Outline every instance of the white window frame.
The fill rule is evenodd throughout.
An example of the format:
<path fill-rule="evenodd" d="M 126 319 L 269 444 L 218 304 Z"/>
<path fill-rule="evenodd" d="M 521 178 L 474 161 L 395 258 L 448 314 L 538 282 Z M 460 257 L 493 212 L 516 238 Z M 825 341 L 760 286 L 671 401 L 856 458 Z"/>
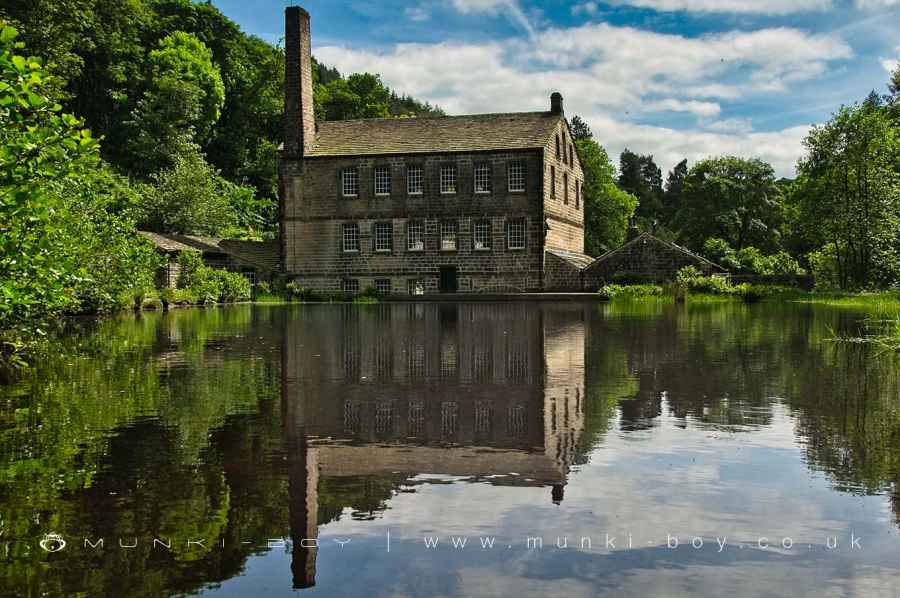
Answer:
<path fill-rule="evenodd" d="M 492 234 L 493 230 L 492 223 L 488 220 L 476 220 L 473 225 L 473 249 L 476 251 L 490 251 L 492 248 Z M 479 241 L 479 237 L 486 234 L 486 236 Z"/>
<path fill-rule="evenodd" d="M 458 170 L 456 165 L 450 164 L 440 166 L 439 176 L 440 178 L 439 183 L 440 193 L 444 195 L 452 195 L 458 193 Z"/>
<path fill-rule="evenodd" d="M 490 163 L 478 163 L 474 165 L 473 174 L 473 189 L 476 194 L 488 194 L 492 193 L 492 168 Z"/>
<path fill-rule="evenodd" d="M 407 290 L 409 295 L 418 296 L 425 294 L 425 285 L 423 280 L 419 279 L 410 279 L 407 283 Z"/>
<path fill-rule="evenodd" d="M 347 278 L 341 280 L 341 288 L 342 292 L 347 293 L 355 293 L 359 292 L 359 279 L 351 279 Z"/>
<path fill-rule="evenodd" d="M 359 196 L 359 175 L 357 167 L 349 167 L 342 169 L 341 174 L 342 197 L 354 198 Z"/>
<path fill-rule="evenodd" d="M 423 222 L 419 221 L 409 221 L 407 224 L 407 251 L 414 252 L 420 252 L 425 250 L 425 226 Z M 416 230 L 417 234 L 417 239 L 415 247 L 413 244 L 412 230 Z"/>
<path fill-rule="evenodd" d="M 516 251 L 526 249 L 527 237 L 527 221 L 523 218 L 515 218 L 507 221 L 506 230 L 507 249 Z M 514 236 L 514 226 L 517 230 L 520 225 L 521 227 L 521 235 L 518 234 L 518 230 Z M 520 244 L 518 237 L 521 236 Z"/>
<path fill-rule="evenodd" d="M 459 244 L 458 233 L 459 229 L 458 222 L 451 220 L 440 221 L 440 245 L 441 251 L 457 251 Z M 453 246 L 449 246 L 446 242 L 445 235 L 449 235 L 452 234 Z"/>
<path fill-rule="evenodd" d="M 387 165 L 377 165 L 373 170 L 373 175 L 374 195 L 381 197 L 390 196 L 391 192 L 391 168 Z"/>
<path fill-rule="evenodd" d="M 525 192 L 526 188 L 526 168 L 524 160 L 516 160 L 508 163 L 508 192 Z"/>
<path fill-rule="evenodd" d="M 422 195 L 424 186 L 424 174 L 423 167 L 419 165 L 411 165 L 407 167 L 407 195 Z"/>
<path fill-rule="evenodd" d="M 393 249 L 393 225 L 389 222 L 377 222 L 373 224 L 373 250 L 378 253 L 390 253 Z"/>
<path fill-rule="evenodd" d="M 392 284 L 390 279 L 384 279 L 380 278 L 374 280 L 374 286 L 375 290 L 381 293 L 392 293 Z M 386 289 L 385 286 L 385 282 L 386 284 Z"/>
<path fill-rule="evenodd" d="M 342 251 L 345 253 L 360 253 L 360 232 L 358 223 L 342 223 Z M 355 241 L 355 248 L 348 248 L 348 241 Z M 350 231 L 355 231 L 355 234 L 349 235 Z"/>

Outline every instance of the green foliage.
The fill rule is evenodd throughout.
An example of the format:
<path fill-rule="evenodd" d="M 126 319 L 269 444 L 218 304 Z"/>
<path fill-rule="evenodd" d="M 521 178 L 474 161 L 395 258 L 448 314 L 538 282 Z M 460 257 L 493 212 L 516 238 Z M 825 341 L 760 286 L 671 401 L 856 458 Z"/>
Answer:
<path fill-rule="evenodd" d="M 800 215 L 801 233 L 809 246 L 816 248 L 810 257 L 811 267 L 827 281 L 843 289 L 882 288 L 900 284 L 900 167 L 896 158 L 900 153 L 900 130 L 887 109 L 874 97 L 861 104 L 842 108 L 824 125 L 813 127 L 804 142 L 808 154 L 798 164 L 799 175 L 794 198 Z"/>
<path fill-rule="evenodd" d="M 691 168 L 685 180 L 682 202 L 675 220 L 675 226 L 680 232 L 680 239 L 689 247 L 697 249 L 702 247 L 706 239 L 713 237 L 722 239 L 738 250 L 748 246 L 755 246 L 767 251 L 777 250 L 780 245 L 779 225 L 783 222 L 782 192 L 775 182 L 774 171 L 770 165 L 758 159 L 746 159 L 730 156 L 703 160 Z"/>
<path fill-rule="evenodd" d="M 213 64 L 211 51 L 193 35 L 178 30 L 162 40 L 158 49 L 148 54 L 148 86 L 132 112 L 132 118 L 125 124 L 129 126 L 130 170 L 144 175 L 172 165 L 178 156 L 196 143 L 202 144 L 209 138 L 214 124 L 218 121 L 224 101 L 224 86 L 218 68 Z"/>
<path fill-rule="evenodd" d="M 598 290 L 598 294 L 605 299 L 632 299 L 652 297 L 661 297 L 663 294 L 663 286 L 652 284 L 635 284 L 631 285 L 605 284 Z"/>
<path fill-rule="evenodd" d="M 128 202 L 126 185 L 99 161 L 99 144 L 74 116 L 63 113 L 59 104 L 50 95 L 56 88 L 44 84 L 51 78 L 38 59 L 17 54 L 24 45 L 16 42 L 17 30 L 3 25 L 0 37 L 0 215 L 0 330 L 28 330 L 62 313 L 108 310 L 147 290 L 156 261 L 152 250 L 135 235 L 132 223 L 115 209 Z"/>
<path fill-rule="evenodd" d="M 662 175 L 661 171 L 654 161 L 652 155 L 639 155 L 626 149 L 620 155 L 618 186 L 623 190 L 635 196 L 639 202 L 635 214 L 646 228 L 651 228 L 663 219 L 663 204 Z"/>
<path fill-rule="evenodd" d="M 740 264 L 736 256 L 736 252 L 724 239 L 712 237 L 704 241 L 702 252 L 703 255 L 712 261 L 730 270 L 736 271 L 740 268 Z"/>
<path fill-rule="evenodd" d="M 580 162 L 584 172 L 583 196 L 585 215 L 585 250 L 587 254 L 596 256 L 621 245 L 624 240 L 629 220 L 637 207 L 637 199 L 629 193 L 622 191 L 615 183 L 615 170 L 604 148 L 591 139 L 580 139 L 575 142 Z"/>
<path fill-rule="evenodd" d="M 162 232 L 220 236 L 237 234 L 241 230 L 246 234 L 260 234 L 266 225 L 266 219 L 271 217 L 270 210 L 272 206 L 268 201 L 256 199 L 252 188 L 237 185 L 226 180 L 194 148 L 175 157 L 174 165 L 153 175 L 148 184 L 142 187 L 143 200 L 138 208 L 140 228 Z"/>
<path fill-rule="evenodd" d="M 250 283 L 242 274 L 205 266 L 200 252 L 192 251 L 183 251 L 178 256 L 179 274 L 177 285 L 179 290 L 184 291 L 183 294 L 171 293 L 166 298 L 175 303 L 184 302 L 202 304 L 209 304 L 219 302 L 230 302 L 250 300 L 252 292 Z"/>
<path fill-rule="evenodd" d="M 715 295 L 736 295 L 741 294 L 746 287 L 745 285 L 732 285 L 726 277 L 718 276 L 705 276 L 696 267 L 688 266 L 679 270 L 676 274 L 675 283 L 691 292 Z"/>
<path fill-rule="evenodd" d="M 573 139 L 577 141 L 580 140 L 589 140 L 593 138 L 593 134 L 586 122 L 578 115 L 574 115 L 570 122 L 570 126 Z"/>

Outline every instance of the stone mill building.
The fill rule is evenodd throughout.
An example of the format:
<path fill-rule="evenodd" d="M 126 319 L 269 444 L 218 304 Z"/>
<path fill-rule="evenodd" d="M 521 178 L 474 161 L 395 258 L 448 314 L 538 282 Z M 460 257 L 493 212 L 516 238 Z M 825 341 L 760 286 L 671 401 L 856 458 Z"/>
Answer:
<path fill-rule="evenodd" d="M 581 289 L 581 270 L 592 260 L 584 255 L 583 174 L 559 93 L 552 93 L 546 111 L 423 118 L 396 118 L 317 122 L 314 113 L 309 13 L 299 7 L 286 8 L 286 81 L 283 142 L 280 165 L 281 269 L 285 275 L 307 289 L 356 292 L 370 287 L 395 294 L 419 294 L 441 292 L 519 292 Z"/>

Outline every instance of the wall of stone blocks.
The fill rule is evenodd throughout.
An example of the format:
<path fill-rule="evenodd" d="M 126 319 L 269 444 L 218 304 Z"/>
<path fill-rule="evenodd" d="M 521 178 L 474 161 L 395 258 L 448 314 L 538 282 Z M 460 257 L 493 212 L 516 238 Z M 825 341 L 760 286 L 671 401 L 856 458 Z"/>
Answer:
<path fill-rule="evenodd" d="M 556 248 L 578 253 L 584 253 L 584 210 L 583 193 L 579 192 L 579 197 L 576 203 L 576 185 L 583 185 L 584 175 L 576 150 L 573 157 L 573 165 L 569 166 L 568 155 L 574 145 L 569 128 L 562 119 L 543 151 L 543 173 L 544 215 L 549 227 L 546 243 L 547 248 Z M 559 136 L 561 146 L 565 144 L 565 154 L 560 153 L 560 159 L 556 158 L 556 140 Z M 564 175 L 568 176 L 569 189 L 567 201 L 564 187 Z M 556 184 L 554 191 L 552 174 L 555 170 Z"/>
<path fill-rule="evenodd" d="M 379 158 L 314 158 L 305 160 L 299 170 L 283 163 L 283 258 L 286 274 L 303 286 L 324 290 L 338 290 L 343 279 L 357 279 L 362 290 L 379 279 L 391 279 L 394 292 L 407 292 L 409 280 L 421 279 L 427 292 L 437 291 L 440 266 L 456 266 L 460 291 L 541 290 L 543 227 L 541 216 L 541 153 L 527 152 L 418 156 L 414 155 Z M 525 249 L 514 250 L 506 248 L 506 224 L 509 219 L 525 218 L 527 228 Z M 507 187 L 507 164 L 513 160 L 524 160 L 526 164 L 526 192 L 508 192 Z M 361 191 L 356 199 L 341 197 L 340 174 L 345 167 L 357 167 Z M 375 252 L 373 231 L 375 222 L 391 222 L 393 232 L 393 249 L 388 252 Z M 458 174 L 458 193 L 441 195 L 438 181 L 441 164 L 455 163 Z M 484 161 L 492 165 L 492 193 L 475 194 L 473 166 Z M 473 245 L 473 225 L 476 220 L 490 220 L 492 228 L 492 249 L 476 250 Z M 457 221 L 459 247 L 454 251 L 440 250 L 440 221 Z M 374 195 L 374 168 L 381 165 L 390 166 L 392 174 L 392 190 L 388 197 Z M 360 252 L 346 254 L 342 249 L 342 224 L 358 223 L 360 232 Z M 424 224 L 425 251 L 407 251 L 407 224 L 411 220 Z M 413 164 L 422 166 L 424 187 L 422 195 L 407 194 L 406 168 Z"/>
<path fill-rule="evenodd" d="M 622 279 L 638 280 L 652 282 L 664 282 L 673 280 L 679 269 L 692 265 L 708 276 L 718 271 L 707 262 L 689 254 L 670 247 L 658 241 L 640 239 L 636 242 L 626 246 L 616 253 L 595 262 L 587 267 L 584 272 L 585 289 L 593 291 L 606 283 Z"/>
<path fill-rule="evenodd" d="M 544 266 L 544 291 L 561 291 L 572 292 L 581 291 L 583 286 L 582 277 L 582 269 L 568 261 L 548 251 L 545 255 Z"/>

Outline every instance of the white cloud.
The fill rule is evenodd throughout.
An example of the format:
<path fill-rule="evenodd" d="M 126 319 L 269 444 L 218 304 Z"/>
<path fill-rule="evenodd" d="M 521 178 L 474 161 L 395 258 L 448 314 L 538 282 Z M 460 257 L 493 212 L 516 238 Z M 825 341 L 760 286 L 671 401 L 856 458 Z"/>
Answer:
<path fill-rule="evenodd" d="M 833 0 L 617 0 L 617 4 L 670 12 L 678 11 L 708 13 L 732 13 L 778 15 L 824 10 L 831 8 Z M 856 0 L 860 2 L 884 2 L 893 3 L 899 0 Z"/>
<path fill-rule="evenodd" d="M 894 73 L 892 72 L 900 66 L 900 44 L 895 49 L 895 53 L 897 54 L 897 58 L 883 58 L 880 62 L 883 68 L 889 73 Z"/>
<path fill-rule="evenodd" d="M 599 7 L 597 2 L 591 1 L 590 1 L 574 5 L 571 10 L 573 15 L 579 15 L 583 14 L 592 17 L 597 15 L 599 11 Z"/>
<path fill-rule="evenodd" d="M 411 20 L 415 22 L 421 22 L 428 21 L 431 17 L 430 11 L 424 5 L 420 6 L 409 7 L 405 9 L 406 16 Z"/>
<path fill-rule="evenodd" d="M 895 6 L 900 6 L 900 0 L 856 0 L 856 4 L 859 8 L 866 9 L 876 9 L 887 8 Z"/>
<path fill-rule="evenodd" d="M 751 120 L 746 118 L 731 118 L 729 119 L 718 120 L 706 123 L 704 127 L 706 130 L 719 132 L 742 133 L 749 133 L 753 129 Z"/>
<path fill-rule="evenodd" d="M 449 0 L 451 6 L 461 14 L 474 14 L 503 15 L 521 27 L 532 37 L 535 33 L 535 29 L 517 0 Z"/>
<path fill-rule="evenodd" d="M 550 92 L 558 89 L 565 95 L 568 114 L 580 114 L 598 133 L 598 140 L 613 151 L 622 144 L 672 160 L 728 152 L 742 155 L 755 153 L 772 161 L 782 174 L 789 173 L 800 150 L 801 127 L 772 134 L 753 132 L 750 124 L 716 120 L 723 110 L 719 102 L 779 92 L 824 72 L 832 61 L 849 58 L 853 51 L 838 37 L 807 33 L 791 28 L 772 28 L 748 32 L 736 31 L 694 38 L 597 23 L 574 28 L 544 30 L 528 40 L 514 39 L 485 43 L 444 42 L 433 44 L 401 44 L 380 51 L 331 46 L 316 48 L 316 57 L 344 72 L 378 72 L 394 89 L 437 104 L 451 114 L 535 110 L 546 109 Z M 697 126 L 681 131 L 638 124 L 627 120 L 670 111 L 696 116 Z M 483 11 L 499 3 L 485 0 L 479 6 Z M 653 135 L 659 135 L 660 152 L 653 149 Z M 611 130 L 609 123 L 618 123 L 618 129 Z"/>

